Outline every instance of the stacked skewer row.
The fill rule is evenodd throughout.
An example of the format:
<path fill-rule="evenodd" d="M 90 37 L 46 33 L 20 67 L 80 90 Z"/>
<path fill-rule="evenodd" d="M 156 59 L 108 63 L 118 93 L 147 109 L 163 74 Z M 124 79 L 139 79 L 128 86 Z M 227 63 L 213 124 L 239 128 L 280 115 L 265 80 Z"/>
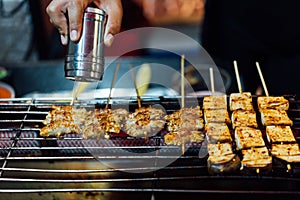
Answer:
<path fill-rule="evenodd" d="M 289 102 L 283 97 L 272 97 L 268 95 L 259 67 L 258 67 L 267 97 L 257 97 L 258 110 L 260 115 L 258 117 L 253 105 L 251 93 L 242 91 L 236 62 L 234 62 L 237 80 L 239 88 L 239 93 L 234 93 L 229 96 L 229 107 L 227 103 L 227 95 L 214 95 L 213 70 L 210 68 L 212 95 L 203 97 L 203 107 L 186 108 L 184 104 L 184 86 L 182 78 L 182 104 L 181 109 L 173 113 L 167 114 L 160 108 L 146 107 L 141 106 L 140 98 L 138 98 L 138 107 L 134 112 L 130 113 L 124 109 L 108 109 L 110 95 L 109 95 L 106 107 L 102 109 L 95 108 L 91 109 L 73 106 L 54 106 L 48 114 L 43 122 L 45 126 L 41 128 L 40 137 L 60 137 L 66 134 L 82 134 L 82 139 L 99 139 L 104 138 L 109 139 L 112 134 L 117 134 L 124 133 L 133 137 L 143 137 L 147 138 L 159 134 L 164 137 L 165 145 L 180 145 L 184 148 L 184 144 L 196 142 L 197 143 L 207 142 L 208 160 L 208 171 L 212 174 L 243 172 L 267 173 L 271 171 L 273 158 L 275 157 L 288 163 L 287 167 L 289 168 L 289 163 L 296 163 L 300 162 L 300 153 L 298 145 L 291 129 L 292 123 L 286 112 L 289 106 Z M 259 125 L 257 120 L 260 116 L 262 126 L 265 130 L 258 129 Z M 266 131 L 267 143 L 266 144 L 261 131 Z M 182 60 L 182 70 L 184 66 L 183 57 Z M 271 148 L 267 149 L 268 143 Z M 138 90 L 136 95 L 139 97 Z"/>
<path fill-rule="evenodd" d="M 289 101 L 282 97 L 270 97 L 265 82 L 260 69 L 259 63 L 256 63 L 257 67 L 266 95 L 265 97 L 258 97 L 257 101 L 258 105 L 258 109 L 260 113 L 261 117 L 262 124 L 265 128 L 267 140 L 271 146 L 270 151 L 272 156 L 287 163 L 287 169 L 290 170 L 290 163 L 300 163 L 300 153 L 299 146 L 293 134 L 291 127 L 293 125 L 293 121 L 289 119 L 287 112 L 289 108 Z"/>
<path fill-rule="evenodd" d="M 205 131 L 207 144 L 207 148 L 209 156 L 207 160 L 208 166 L 208 170 L 211 174 L 220 173 L 227 173 L 237 171 L 240 166 L 240 160 L 238 156 L 233 152 L 232 143 L 233 142 L 228 125 L 230 125 L 231 121 L 229 117 L 227 106 L 227 95 L 214 95 L 214 80 L 213 71 L 211 67 L 210 71 L 211 83 L 211 87 L 212 95 L 204 97 L 203 101 L 203 105 L 205 124 Z"/>

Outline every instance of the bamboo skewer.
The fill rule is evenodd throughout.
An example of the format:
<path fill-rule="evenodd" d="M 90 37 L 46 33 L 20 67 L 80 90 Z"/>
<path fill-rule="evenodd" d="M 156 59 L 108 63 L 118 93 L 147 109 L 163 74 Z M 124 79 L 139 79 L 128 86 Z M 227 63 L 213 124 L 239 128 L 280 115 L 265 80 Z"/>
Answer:
<path fill-rule="evenodd" d="M 114 85 L 119 69 L 120 65 L 120 61 L 118 61 L 116 65 L 116 69 L 115 67 L 113 78 L 111 84 L 109 93 L 106 106 L 105 108 L 108 109 L 109 103 L 110 103 L 112 88 L 113 90 Z"/>
<path fill-rule="evenodd" d="M 130 69 L 133 81 L 137 96 L 138 106 L 140 109 L 141 107 L 141 101 L 139 93 L 137 86 L 134 72 L 133 67 L 130 63 Z"/>
<path fill-rule="evenodd" d="M 182 118 L 184 110 L 185 104 L 185 86 L 184 82 L 185 76 L 184 70 L 185 62 L 185 57 L 183 54 L 181 57 L 181 98 L 182 102 L 181 107 L 182 111 L 181 116 L 181 123 L 183 122 Z M 185 149 L 185 143 L 183 139 L 181 143 L 182 144 L 181 147 L 182 155 L 184 155 Z"/>
<path fill-rule="evenodd" d="M 185 86 L 184 81 L 185 77 L 184 70 L 185 61 L 185 57 L 183 54 L 181 57 L 181 92 L 182 106 L 180 107 L 184 108 L 185 106 Z"/>
<path fill-rule="evenodd" d="M 242 93 L 242 89 L 241 84 L 239 73 L 237 63 L 238 62 L 234 60 L 234 67 L 237 81 L 239 92 L 240 93 Z"/>
<path fill-rule="evenodd" d="M 215 93 L 214 83 L 213 68 L 209 68 L 210 76 L 211 88 L 211 92 L 213 96 Z"/>
<path fill-rule="evenodd" d="M 258 62 L 256 62 L 256 64 L 260 78 L 264 89 L 265 93 L 267 97 L 269 96 L 269 92 L 268 92 L 264 78 L 262 74 L 260 66 Z"/>
<path fill-rule="evenodd" d="M 139 108 L 143 107 L 141 105 L 141 101 L 139 91 L 137 86 L 135 74 L 133 68 L 133 67 L 130 63 L 130 70 L 134 85 L 136 91 L 138 104 L 138 108 Z M 145 134 L 145 140 L 147 144 L 149 140 L 147 133 L 146 131 Z"/>

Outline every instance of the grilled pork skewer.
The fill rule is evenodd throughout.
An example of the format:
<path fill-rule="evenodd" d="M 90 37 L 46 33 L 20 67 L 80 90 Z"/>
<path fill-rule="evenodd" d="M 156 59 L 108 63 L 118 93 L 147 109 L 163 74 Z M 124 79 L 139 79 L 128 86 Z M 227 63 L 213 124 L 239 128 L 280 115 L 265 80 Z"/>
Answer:
<path fill-rule="evenodd" d="M 171 132 L 167 133 L 164 137 L 164 140 L 166 145 L 178 145 L 176 146 L 182 145 L 188 143 L 200 143 L 204 141 L 204 134 L 200 131 L 192 131 L 194 130 L 186 131 L 186 130 L 184 131 Z"/>
<path fill-rule="evenodd" d="M 83 137 L 84 139 L 88 139 L 92 138 L 99 139 L 104 136 L 107 139 L 109 139 L 111 133 L 116 133 L 116 134 L 120 133 L 121 129 L 123 128 L 123 124 L 126 119 L 128 115 L 128 114 L 127 110 L 123 109 L 115 109 L 115 110 L 104 108 L 106 109 L 95 109 L 94 113 L 93 113 L 87 117 L 84 124 L 82 129 Z"/>
<path fill-rule="evenodd" d="M 171 114 L 165 116 L 165 117 L 167 124 L 167 130 L 170 132 L 175 132 L 181 130 L 181 129 L 186 130 L 202 130 L 204 127 L 202 116 L 203 116 L 202 112 L 199 106 L 194 108 L 183 108 Z"/>
<path fill-rule="evenodd" d="M 137 84 L 135 74 L 132 65 L 130 65 L 130 70 L 132 77 L 137 96 L 138 106 L 138 108 L 134 110 L 136 111 L 134 112 L 129 114 L 125 123 L 124 127 L 127 134 L 133 137 L 143 137 L 147 138 L 156 135 L 159 131 L 163 129 L 165 124 L 164 116 L 165 114 L 163 110 L 161 109 L 154 108 L 150 106 L 148 107 L 142 107 L 141 102 L 139 91 Z"/>
<path fill-rule="evenodd" d="M 204 135 L 201 131 L 204 127 L 202 116 L 203 115 L 201 110 L 199 106 L 198 107 L 192 108 L 183 108 L 171 114 L 165 116 L 165 117 L 168 133 L 164 136 L 165 142 L 168 145 L 183 145 L 184 143 L 191 142 L 202 142 L 204 139 Z"/>
<path fill-rule="evenodd" d="M 83 125 L 85 120 L 90 113 L 91 112 L 88 111 L 84 108 L 78 108 L 71 106 L 53 106 L 51 111 L 47 115 L 45 120 L 43 120 L 43 124 L 46 125 L 40 131 L 40 135 L 43 137 L 47 137 L 51 136 L 60 137 L 61 135 L 73 133 L 78 134 L 82 133 L 81 132 L 81 125 Z"/>
<path fill-rule="evenodd" d="M 202 111 L 199 106 L 192 108 L 185 108 L 185 100 L 184 67 L 184 63 L 185 57 L 183 54 L 181 57 L 181 101 L 182 99 L 181 109 L 171 114 L 165 116 L 166 124 L 168 133 L 164 137 L 165 144 L 170 145 L 182 145 L 182 154 L 185 150 L 185 143 L 190 143 L 194 142 L 201 143 L 204 139 L 204 135 L 201 131 L 204 127 L 203 121 L 202 117 L 203 115 Z"/>
<path fill-rule="evenodd" d="M 127 134 L 133 137 L 144 137 L 142 136 L 148 137 L 156 135 L 159 131 L 163 129 L 165 124 L 164 116 L 165 112 L 161 109 L 154 108 L 150 107 L 141 107 L 135 110 L 135 112 L 129 114 L 125 122 L 125 123 L 124 127 Z"/>
<path fill-rule="evenodd" d="M 49 136 L 59 137 L 66 134 L 83 134 L 83 138 L 99 138 L 104 135 L 107 139 L 109 137 L 109 133 L 119 133 L 121 129 L 123 121 L 127 118 L 128 112 L 124 109 L 118 109 L 114 110 L 108 109 L 97 109 L 89 110 L 85 108 L 77 108 L 73 106 L 53 106 L 51 111 L 48 114 L 43 122 L 46 125 L 41 129 L 40 134 L 43 137 L 51 137 Z"/>

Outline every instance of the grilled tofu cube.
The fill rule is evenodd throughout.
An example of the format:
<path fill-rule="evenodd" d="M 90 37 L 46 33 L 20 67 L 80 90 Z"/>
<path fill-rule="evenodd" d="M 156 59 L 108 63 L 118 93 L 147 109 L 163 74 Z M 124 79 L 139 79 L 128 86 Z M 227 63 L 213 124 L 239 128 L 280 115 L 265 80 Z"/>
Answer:
<path fill-rule="evenodd" d="M 232 142 L 232 140 L 230 132 L 228 126 L 225 124 L 227 123 L 209 123 L 205 125 L 205 130 L 207 137 L 208 143 L 215 143 L 219 142 L 223 143 L 228 142 Z"/>
<path fill-rule="evenodd" d="M 209 174 L 229 173 L 233 173 L 237 171 L 240 167 L 241 162 L 240 161 L 239 157 L 235 154 L 233 153 L 231 144 L 229 143 L 220 143 L 216 144 L 208 144 L 208 150 L 209 156 L 207 160 L 207 165 Z"/>
<path fill-rule="evenodd" d="M 289 163 L 291 163 L 300 162 L 300 154 L 299 145 L 296 143 L 292 144 L 272 144 L 271 154 L 276 157 Z"/>
<path fill-rule="evenodd" d="M 235 110 L 234 112 L 233 110 L 231 117 L 233 130 L 234 129 L 237 127 L 241 127 L 245 126 L 257 128 L 258 126 L 256 118 L 256 112 L 253 110 Z"/>
<path fill-rule="evenodd" d="M 296 155 L 300 155 L 299 145 L 296 143 L 292 144 L 272 144 L 272 149 L 271 151 L 272 155 L 279 156 L 283 156 Z"/>
<path fill-rule="evenodd" d="M 217 110 L 204 110 L 204 119 L 205 123 L 223 123 L 230 124 L 231 122 L 229 116 L 228 111 L 224 109 L 221 109 Z"/>
<path fill-rule="evenodd" d="M 270 143 L 287 142 L 296 142 L 296 140 L 294 136 L 290 126 L 267 126 L 266 129 L 266 134 L 267 138 Z"/>
<path fill-rule="evenodd" d="M 287 111 L 282 110 L 268 109 L 265 110 L 260 110 L 261 116 L 261 121 L 263 125 L 264 126 L 279 125 L 283 125 L 292 126 L 293 124 L 292 119 L 291 121 L 286 112 Z"/>
<path fill-rule="evenodd" d="M 204 110 L 211 109 L 222 109 L 227 110 L 227 96 L 225 95 L 217 95 L 213 96 L 205 96 L 203 100 L 203 108 Z"/>
<path fill-rule="evenodd" d="M 288 110 L 289 106 L 289 101 L 282 96 L 278 96 L 274 97 L 275 96 L 271 96 L 267 97 L 258 97 L 257 99 L 258 109 L 261 110 L 269 109 L 284 110 Z"/>
<path fill-rule="evenodd" d="M 230 109 L 231 111 L 238 110 L 254 110 L 252 102 L 252 96 L 250 92 L 246 92 L 242 93 L 232 93 L 230 96 L 230 102 L 229 100 Z"/>
<path fill-rule="evenodd" d="M 235 130 L 235 137 L 236 145 L 238 150 L 245 149 L 253 147 L 260 147 L 265 146 L 265 143 L 263 139 L 261 131 L 258 129 L 253 128 L 249 127 L 237 127 Z"/>
<path fill-rule="evenodd" d="M 252 148 L 244 150 L 242 150 L 243 159 L 242 160 L 242 166 L 250 167 L 253 168 L 253 167 L 256 168 L 265 167 L 271 164 L 272 164 L 272 158 L 269 154 L 268 149 L 265 147 L 260 147 L 256 148 Z"/>
<path fill-rule="evenodd" d="M 229 143 L 218 143 L 216 144 L 208 144 L 208 148 L 207 146 L 209 156 L 215 156 L 228 155 L 233 154 L 232 147 L 233 146 Z"/>

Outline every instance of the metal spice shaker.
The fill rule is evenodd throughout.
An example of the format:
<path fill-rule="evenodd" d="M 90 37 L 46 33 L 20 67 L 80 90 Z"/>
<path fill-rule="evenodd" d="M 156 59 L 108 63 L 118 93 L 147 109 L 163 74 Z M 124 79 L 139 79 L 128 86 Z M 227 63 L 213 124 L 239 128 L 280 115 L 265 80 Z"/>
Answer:
<path fill-rule="evenodd" d="M 90 82 L 97 81 L 101 80 L 103 75 L 104 69 L 104 37 L 105 23 L 106 15 L 104 11 L 97 8 L 89 7 L 85 9 L 84 15 L 82 33 L 80 40 L 76 44 L 69 39 L 64 69 L 65 69 L 65 77 L 68 79 L 83 82 Z"/>

